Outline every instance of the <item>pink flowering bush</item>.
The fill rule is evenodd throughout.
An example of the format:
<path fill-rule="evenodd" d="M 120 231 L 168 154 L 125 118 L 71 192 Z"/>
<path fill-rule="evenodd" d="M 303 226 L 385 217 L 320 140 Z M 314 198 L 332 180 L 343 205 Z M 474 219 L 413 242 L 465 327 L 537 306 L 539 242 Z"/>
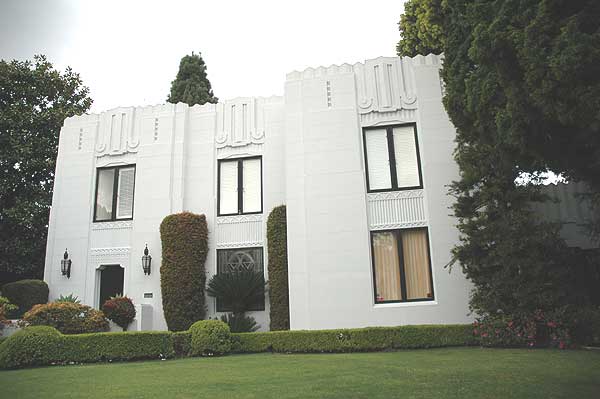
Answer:
<path fill-rule="evenodd" d="M 125 296 L 116 296 L 109 299 L 103 304 L 102 309 L 107 318 L 122 328 L 125 332 L 128 327 L 135 318 L 136 314 L 135 308 L 131 299 Z"/>
<path fill-rule="evenodd" d="M 556 347 L 562 349 L 572 348 L 574 344 L 564 311 L 560 311 L 545 313 L 538 309 L 533 314 L 521 315 L 517 316 L 500 314 L 484 316 L 473 323 L 473 333 L 478 339 L 482 346 L 491 347 Z"/>

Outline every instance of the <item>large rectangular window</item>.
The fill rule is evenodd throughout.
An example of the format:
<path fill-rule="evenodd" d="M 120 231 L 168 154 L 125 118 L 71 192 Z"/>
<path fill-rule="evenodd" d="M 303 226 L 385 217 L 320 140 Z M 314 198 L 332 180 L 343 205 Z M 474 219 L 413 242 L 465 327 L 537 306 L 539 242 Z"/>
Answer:
<path fill-rule="evenodd" d="M 404 229 L 384 231 L 375 231 L 371 233 L 375 296 L 375 303 L 401 302 L 434 300 L 429 250 L 428 231 L 425 227 L 415 229 Z"/>
<path fill-rule="evenodd" d="M 262 157 L 247 157 L 249 158 L 228 159 L 218 160 L 218 215 L 228 215 L 262 213 Z"/>
<path fill-rule="evenodd" d="M 250 248 L 217 249 L 217 274 L 229 273 L 245 269 L 246 270 L 250 269 L 264 275 L 263 254 L 263 247 L 254 247 Z M 260 311 L 265 310 L 264 295 L 262 299 L 253 304 L 248 310 L 253 311 Z M 226 312 L 231 311 L 231 305 L 217 299 L 217 311 L 222 312 Z"/>
<path fill-rule="evenodd" d="M 383 127 L 365 128 L 363 132 L 364 137 L 365 157 L 367 173 L 367 184 L 369 192 L 390 191 L 422 187 L 422 182 L 416 129 L 414 124 Z"/>
<path fill-rule="evenodd" d="M 94 214 L 94 222 L 104 221 L 125 220 L 133 219 L 134 190 L 135 184 L 135 165 L 102 168 L 97 168 L 96 190 Z"/>

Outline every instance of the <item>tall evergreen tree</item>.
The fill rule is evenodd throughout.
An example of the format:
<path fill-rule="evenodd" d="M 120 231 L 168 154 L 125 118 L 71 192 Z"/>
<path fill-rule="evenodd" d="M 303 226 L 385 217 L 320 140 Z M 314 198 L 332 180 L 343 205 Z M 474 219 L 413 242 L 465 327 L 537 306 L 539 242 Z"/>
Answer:
<path fill-rule="evenodd" d="M 211 103 L 218 103 L 218 98 L 213 95 L 211 84 L 207 76 L 206 65 L 203 60 L 200 53 L 196 54 L 192 53 L 193 54 L 184 56 L 181 60 L 176 78 L 172 83 L 170 92 L 167 101 L 171 103 L 183 102 L 191 106 L 198 104 Z"/>
<path fill-rule="evenodd" d="M 559 306 L 586 304 L 589 300 L 576 281 L 583 262 L 570 251 L 558 236 L 557 226 L 539 222 L 529 208 L 531 201 L 541 200 L 536 184 L 516 185 L 515 180 L 524 173 L 532 173 L 534 183 L 540 173 L 549 169 L 573 179 L 584 179 L 597 188 L 600 184 L 600 77 L 596 71 L 600 60 L 600 3 L 594 0 L 507 0 L 490 2 L 482 0 L 451 0 L 445 12 L 445 58 L 443 70 L 446 92 L 444 100 L 447 111 L 457 130 L 457 147 L 455 156 L 460 168 L 460 180 L 452 184 L 451 192 L 458 198 L 454 209 L 462 239 L 454 251 L 455 258 L 475 285 L 472 306 L 481 313 L 492 313 L 500 309 L 526 312 L 536 309 L 554 309 Z"/>
<path fill-rule="evenodd" d="M 88 88 L 83 85 L 79 75 L 68 68 L 64 73 L 54 69 L 44 56 L 36 56 L 33 61 L 0 61 L 0 280 L 6 281 L 18 278 L 39 278 L 43 275 L 48 221 L 52 195 L 59 133 L 65 118 L 86 112 L 92 104 Z"/>
<path fill-rule="evenodd" d="M 408 0 L 404 5 L 404 12 L 400 18 L 399 27 L 401 38 L 396 47 L 398 56 L 407 56 L 412 57 L 419 54 L 426 55 L 431 53 L 440 54 L 443 50 L 444 45 L 443 16 L 442 0 Z"/>

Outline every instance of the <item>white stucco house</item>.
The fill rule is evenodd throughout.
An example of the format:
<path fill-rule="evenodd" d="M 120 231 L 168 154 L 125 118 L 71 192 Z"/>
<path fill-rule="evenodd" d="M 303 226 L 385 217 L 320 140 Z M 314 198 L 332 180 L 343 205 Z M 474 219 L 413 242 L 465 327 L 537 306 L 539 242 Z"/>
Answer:
<path fill-rule="evenodd" d="M 292 329 L 316 329 L 413 324 L 469 323 L 468 301 L 471 285 L 458 268 L 446 269 L 458 234 L 449 208 L 453 199 L 447 195 L 447 185 L 459 175 L 452 157 L 455 133 L 442 104 L 441 57 L 430 56 L 378 58 L 351 65 L 312 68 L 287 74 L 283 97 L 240 98 L 192 107 L 180 103 L 141 107 L 125 107 L 68 118 L 61 130 L 44 277 L 49 286 L 51 299 L 71 293 L 97 308 L 107 296 L 124 292 L 138 305 L 138 319 L 132 329 L 166 329 L 161 302 L 160 277 L 161 246 L 159 226 L 165 215 L 183 211 L 205 214 L 209 225 L 209 255 L 205 266 L 210 276 L 232 263 L 246 261 L 267 273 L 266 219 L 275 206 L 287 204 L 290 315 Z M 269 325 L 269 303 L 266 297 L 264 308 L 251 313 L 265 330 Z M 150 275 L 143 272 L 141 258 L 146 244 L 153 259 Z M 72 264 L 69 277 L 61 273 L 61 263 L 66 248 Z M 207 298 L 209 317 L 218 314 L 214 299 Z"/>

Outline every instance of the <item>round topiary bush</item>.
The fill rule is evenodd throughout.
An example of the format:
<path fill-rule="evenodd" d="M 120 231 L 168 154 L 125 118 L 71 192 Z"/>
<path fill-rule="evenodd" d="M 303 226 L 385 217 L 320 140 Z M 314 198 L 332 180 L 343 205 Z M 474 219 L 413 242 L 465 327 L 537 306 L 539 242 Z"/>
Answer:
<path fill-rule="evenodd" d="M 34 326 L 25 328 L 8 337 L 0 346 L 0 368 L 17 368 L 43 365 L 52 363 L 61 359 L 62 335 L 55 328 L 47 326 Z"/>
<path fill-rule="evenodd" d="M 27 279 L 6 284 L 2 286 L 2 295 L 8 299 L 14 305 L 18 306 L 18 310 L 10 314 L 9 317 L 19 318 L 36 304 L 44 304 L 48 302 L 49 289 L 47 284 L 43 280 Z"/>
<path fill-rule="evenodd" d="M 135 308 L 131 299 L 125 296 L 117 296 L 109 299 L 102 305 L 102 310 L 108 319 L 112 321 L 119 326 L 125 331 L 127 328 L 135 318 L 136 314 Z"/>
<path fill-rule="evenodd" d="M 54 303 L 36 305 L 23 316 L 23 324 L 31 326 L 50 326 L 55 328 L 63 334 L 76 334 L 108 331 L 109 327 L 109 323 L 102 312 L 85 305 L 69 302 L 56 302 Z"/>
<path fill-rule="evenodd" d="M 232 338 L 229 326 L 225 323 L 219 320 L 202 320 L 194 323 L 190 328 L 191 338 L 191 348 L 190 352 L 192 356 L 203 356 L 220 355 L 225 354 L 231 351 Z"/>
<path fill-rule="evenodd" d="M 169 330 L 174 331 L 183 331 L 188 330 L 193 322 L 204 319 L 206 311 L 204 290 L 206 281 L 205 262 L 208 251 L 208 230 L 205 216 L 186 212 L 166 216 L 160 226 L 160 232 L 162 244 L 162 260 L 160 271 L 163 311 Z"/>

